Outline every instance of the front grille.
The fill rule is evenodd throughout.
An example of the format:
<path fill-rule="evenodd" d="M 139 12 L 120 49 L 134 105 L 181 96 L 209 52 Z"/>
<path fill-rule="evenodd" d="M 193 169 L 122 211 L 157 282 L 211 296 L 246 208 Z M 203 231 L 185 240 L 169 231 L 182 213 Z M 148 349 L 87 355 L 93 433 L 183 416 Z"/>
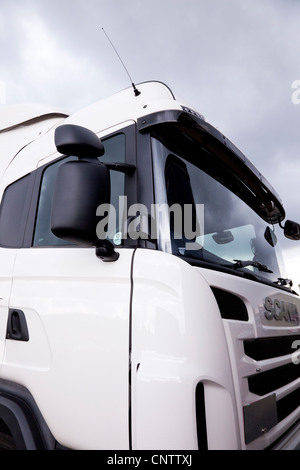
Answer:
<path fill-rule="evenodd" d="M 256 361 L 257 369 L 262 368 L 262 371 L 247 377 L 248 387 L 249 391 L 261 397 L 276 393 L 281 388 L 281 398 L 276 401 L 277 420 L 279 422 L 286 418 L 295 410 L 300 406 L 300 383 L 295 382 L 300 376 L 300 361 L 292 361 L 292 355 L 300 344 L 300 335 L 292 335 L 288 336 L 262 338 L 244 341 L 244 350 L 246 355 Z M 270 362 L 266 363 L 267 370 L 263 371 L 264 365 L 261 367 L 259 361 L 264 361 L 267 360 L 273 360 L 271 369 Z M 291 361 L 283 365 L 281 360 L 290 360 Z M 284 392 L 282 388 L 285 387 Z"/>

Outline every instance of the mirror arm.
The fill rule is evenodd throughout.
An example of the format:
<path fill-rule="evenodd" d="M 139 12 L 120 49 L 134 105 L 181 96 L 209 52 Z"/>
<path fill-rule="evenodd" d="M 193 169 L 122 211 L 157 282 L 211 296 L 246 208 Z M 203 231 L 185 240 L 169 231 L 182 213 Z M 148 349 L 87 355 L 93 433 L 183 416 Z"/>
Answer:
<path fill-rule="evenodd" d="M 96 256 L 105 262 L 110 262 L 117 261 L 119 257 L 119 253 L 116 252 L 113 245 L 110 241 L 106 240 L 99 240 L 96 246 Z"/>

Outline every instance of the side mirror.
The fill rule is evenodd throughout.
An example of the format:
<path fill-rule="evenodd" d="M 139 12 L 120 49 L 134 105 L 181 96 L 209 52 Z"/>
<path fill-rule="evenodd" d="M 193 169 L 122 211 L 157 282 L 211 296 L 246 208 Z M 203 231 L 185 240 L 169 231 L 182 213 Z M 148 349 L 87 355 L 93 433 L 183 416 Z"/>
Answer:
<path fill-rule="evenodd" d="M 51 228 L 54 235 L 70 242 L 84 246 L 96 246 L 96 255 L 104 261 L 116 261 L 120 255 L 115 252 L 112 244 L 106 239 L 99 240 L 96 231 L 101 217 L 97 216 L 97 209 L 101 204 L 110 204 L 110 179 L 109 170 L 107 166 L 99 162 L 97 158 L 104 154 L 104 146 L 95 133 L 86 128 L 71 124 L 67 124 L 58 127 L 55 131 L 55 144 L 58 151 L 63 154 L 70 156 L 77 156 L 80 161 L 70 161 L 62 164 L 58 170 L 52 203 Z"/>
<path fill-rule="evenodd" d="M 100 204 L 109 204 L 110 200 L 110 177 L 108 168 L 97 160 L 91 161 L 78 160 L 62 163 L 58 170 L 55 186 L 52 205 L 51 224 L 51 231 L 58 237 L 64 239 L 73 243 L 85 246 L 97 246 L 98 242 L 98 238 L 96 232 L 96 228 L 99 218 L 96 214 L 97 208 Z"/>
<path fill-rule="evenodd" d="M 284 235 L 288 238 L 294 240 L 300 240 L 300 225 L 297 223 L 290 220 L 288 220 L 285 222 L 284 229 Z"/>
<path fill-rule="evenodd" d="M 84 127 L 70 124 L 65 124 L 55 129 L 55 144 L 58 152 L 68 156 L 89 157 L 96 158 L 104 154 L 104 147 L 101 141 L 94 132 Z"/>

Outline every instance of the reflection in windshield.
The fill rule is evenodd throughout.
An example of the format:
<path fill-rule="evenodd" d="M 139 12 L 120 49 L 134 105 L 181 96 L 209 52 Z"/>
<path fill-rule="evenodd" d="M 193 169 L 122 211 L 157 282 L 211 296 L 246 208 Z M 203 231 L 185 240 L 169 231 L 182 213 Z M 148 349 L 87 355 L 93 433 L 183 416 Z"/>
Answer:
<path fill-rule="evenodd" d="M 194 152 L 185 155 L 181 150 L 180 155 L 176 155 L 157 139 L 153 137 L 152 142 L 155 177 L 156 203 L 171 205 L 178 204 L 183 208 L 188 205 L 193 207 L 192 214 L 192 225 L 195 230 L 197 225 L 201 225 L 198 232 L 198 236 L 191 241 L 198 243 L 198 249 L 189 250 L 184 236 L 177 237 L 174 222 L 170 214 L 168 226 L 164 220 L 159 228 L 161 240 L 161 249 L 166 250 L 178 255 L 196 258 L 207 262 L 229 267 L 237 266 L 236 260 L 243 261 L 253 261 L 242 269 L 274 282 L 281 276 L 277 256 L 278 246 L 274 247 L 265 239 L 265 232 L 268 224 L 259 217 L 248 205 L 232 192 L 222 183 L 216 179 L 219 171 L 216 171 L 216 177 L 206 171 L 207 167 L 212 168 L 213 156 L 199 147 L 194 146 Z M 200 221 L 197 215 L 196 207 L 202 205 L 204 211 Z M 269 268 L 264 272 L 259 268 L 259 264 Z M 214 166 L 219 165 L 215 159 Z"/>

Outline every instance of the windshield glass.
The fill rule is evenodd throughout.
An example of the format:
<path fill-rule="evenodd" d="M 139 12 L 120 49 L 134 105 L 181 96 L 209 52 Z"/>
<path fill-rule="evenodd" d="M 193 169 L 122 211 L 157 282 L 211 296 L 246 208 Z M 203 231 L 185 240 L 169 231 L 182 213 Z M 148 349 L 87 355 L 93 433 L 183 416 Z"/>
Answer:
<path fill-rule="evenodd" d="M 161 138 L 157 132 L 152 139 L 153 160 L 155 179 L 156 217 L 158 221 L 159 249 L 193 260 L 236 270 L 250 273 L 263 280 L 274 282 L 281 277 L 280 268 L 280 251 L 275 239 L 274 228 L 270 226 L 236 194 L 230 188 L 230 178 L 223 177 L 224 170 L 216 157 L 194 142 L 189 145 L 181 145 L 175 131 L 173 139 Z"/>

